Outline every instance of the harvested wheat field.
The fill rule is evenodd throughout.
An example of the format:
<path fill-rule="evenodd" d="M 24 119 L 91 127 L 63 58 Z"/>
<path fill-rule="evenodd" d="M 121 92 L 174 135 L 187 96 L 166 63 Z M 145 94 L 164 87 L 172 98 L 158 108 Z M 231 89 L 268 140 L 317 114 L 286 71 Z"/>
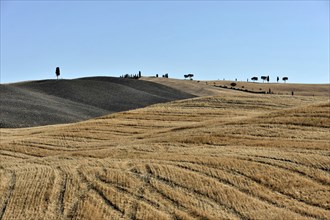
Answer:
<path fill-rule="evenodd" d="M 139 109 L 117 113 L 78 123 L 27 128 L 1 129 L 0 158 L 0 219 L 330 219 L 330 105 L 329 94 L 314 96 L 296 96 L 246 93 L 237 91 L 219 90 L 217 95 L 200 97 L 153 105 Z"/>

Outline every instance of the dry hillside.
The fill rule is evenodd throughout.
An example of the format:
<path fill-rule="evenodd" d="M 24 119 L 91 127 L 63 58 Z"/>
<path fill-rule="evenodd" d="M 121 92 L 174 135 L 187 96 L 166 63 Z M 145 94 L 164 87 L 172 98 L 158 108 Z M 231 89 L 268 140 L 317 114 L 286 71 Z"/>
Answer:
<path fill-rule="evenodd" d="M 330 92 L 330 84 L 306 84 L 284 83 L 266 83 L 268 82 L 262 83 L 256 83 L 236 81 L 209 81 L 208 84 L 218 86 L 227 86 L 227 88 L 234 88 L 242 90 L 246 90 L 254 92 L 258 91 L 265 92 L 269 93 L 269 91 L 272 93 L 282 95 L 290 95 L 293 93 L 295 95 L 310 96 L 329 96 Z M 230 83 L 236 83 L 236 86 L 232 87 Z"/>
<path fill-rule="evenodd" d="M 291 95 L 294 91 L 294 95 L 305 96 L 329 96 L 330 92 L 330 84 L 305 84 L 283 83 L 266 83 L 259 82 L 255 83 L 253 82 L 231 81 L 218 80 L 214 81 L 182 80 L 151 77 L 150 77 L 148 78 L 142 78 L 143 80 L 151 82 L 155 82 L 161 84 L 199 96 L 209 96 L 222 94 L 226 91 L 233 91 L 235 89 L 240 92 L 248 91 L 257 92 L 269 92 L 269 89 L 273 94 L 284 95 Z M 231 86 L 231 83 L 236 83 L 236 86 Z M 228 89 L 224 89 L 225 86 Z"/>
<path fill-rule="evenodd" d="M 227 90 L 215 96 L 202 97 L 149 106 L 145 108 L 118 113 L 74 124 L 14 129 L 1 129 L 0 158 L 0 219 L 330 219 L 330 110 L 330 102 L 328 96 L 303 96 L 259 95 Z"/>

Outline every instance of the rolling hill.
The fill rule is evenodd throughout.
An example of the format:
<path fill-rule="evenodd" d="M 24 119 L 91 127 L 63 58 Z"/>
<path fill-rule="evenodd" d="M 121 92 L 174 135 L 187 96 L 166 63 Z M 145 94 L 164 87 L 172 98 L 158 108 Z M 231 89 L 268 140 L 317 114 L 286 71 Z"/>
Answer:
<path fill-rule="evenodd" d="M 176 89 L 185 91 L 191 94 L 198 96 L 210 96 L 222 94 L 226 91 L 230 90 L 239 89 L 244 92 L 245 90 L 258 92 L 260 91 L 265 92 L 269 92 L 269 88 L 272 93 L 279 95 L 291 95 L 292 90 L 295 95 L 304 96 L 329 96 L 330 92 L 330 84 L 310 84 L 288 83 L 261 83 L 238 81 L 227 81 L 223 80 L 207 81 L 198 81 L 184 80 L 168 79 L 151 77 L 149 78 L 141 78 L 144 80 L 168 86 Z M 236 86 L 231 86 L 231 83 L 236 83 Z M 222 89 L 227 86 L 226 90 Z"/>
<path fill-rule="evenodd" d="M 15 129 L 1 128 L 0 157 L 0 219 L 330 219 L 330 135 L 330 103 L 328 95 L 308 96 L 257 94 L 246 93 L 225 88 L 216 95 L 199 97 L 156 104 L 143 108 L 115 113 L 76 123 Z M 182 81 L 182 88 L 190 89 L 191 94 L 205 91 L 209 87 L 188 86 L 198 82 Z M 176 87 L 181 84 L 177 81 L 167 81 L 160 79 L 169 86 Z"/>
<path fill-rule="evenodd" d="M 65 123 L 76 122 L 111 113 L 144 107 L 153 104 L 194 97 L 194 95 L 156 83 L 139 80 L 117 78 L 111 77 L 90 77 L 71 80 L 50 80 L 34 81 L 11 84 L 0 84 L 0 127 L 25 127 Z"/>

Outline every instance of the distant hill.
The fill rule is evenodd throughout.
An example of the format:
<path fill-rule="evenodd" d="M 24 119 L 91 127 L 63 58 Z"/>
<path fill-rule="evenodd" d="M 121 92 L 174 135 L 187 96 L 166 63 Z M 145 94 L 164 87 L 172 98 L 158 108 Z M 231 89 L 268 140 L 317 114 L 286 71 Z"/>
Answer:
<path fill-rule="evenodd" d="M 291 95 L 292 91 L 293 91 L 295 95 L 304 96 L 330 96 L 330 84 L 310 84 L 288 83 L 266 83 L 258 82 L 228 81 L 221 80 L 209 81 L 185 80 L 169 79 L 152 77 L 146 78 L 142 77 L 142 79 L 148 81 L 157 83 L 181 90 L 197 96 L 210 96 L 222 94 L 226 93 L 229 96 L 232 92 L 244 94 L 244 90 L 252 91 L 257 92 L 269 92 L 270 88 L 271 92 L 277 95 Z M 231 83 L 236 83 L 236 86 L 232 86 Z M 224 89 L 225 86 L 228 89 Z"/>
<path fill-rule="evenodd" d="M 207 82 L 211 85 L 220 86 L 227 86 L 227 88 L 232 88 L 231 83 L 236 83 L 236 86 L 232 87 L 234 88 L 242 90 L 254 91 L 255 92 L 260 91 L 269 92 L 269 89 L 273 93 L 279 95 L 291 95 L 294 91 L 294 95 L 305 96 L 325 96 L 329 97 L 330 93 L 330 84 L 317 84 L 283 83 L 269 83 L 265 82 L 265 83 L 260 82 L 256 83 L 252 82 L 232 81 L 222 81 L 211 81 Z"/>
<path fill-rule="evenodd" d="M 102 115 L 144 107 L 153 104 L 194 97 L 194 95 L 160 84 L 139 80 L 109 77 L 90 77 L 70 80 L 44 80 L 0 85 L 0 127 L 6 127 L 11 128 L 36 126 L 63 123 L 77 122 Z"/>

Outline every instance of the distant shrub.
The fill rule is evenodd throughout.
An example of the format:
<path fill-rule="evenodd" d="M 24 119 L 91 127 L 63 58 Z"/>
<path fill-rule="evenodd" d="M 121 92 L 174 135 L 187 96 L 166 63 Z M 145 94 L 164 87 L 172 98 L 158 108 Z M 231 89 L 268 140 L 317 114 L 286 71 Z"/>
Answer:
<path fill-rule="evenodd" d="M 234 83 L 229 84 L 233 87 L 235 87 L 237 84 L 233 82 Z"/>
<path fill-rule="evenodd" d="M 258 77 L 252 77 L 251 80 L 254 81 L 258 81 Z"/>
<path fill-rule="evenodd" d="M 192 80 L 192 77 L 195 75 L 193 74 L 188 74 L 184 75 L 184 77 L 185 79 L 190 78 L 188 79 Z"/>

